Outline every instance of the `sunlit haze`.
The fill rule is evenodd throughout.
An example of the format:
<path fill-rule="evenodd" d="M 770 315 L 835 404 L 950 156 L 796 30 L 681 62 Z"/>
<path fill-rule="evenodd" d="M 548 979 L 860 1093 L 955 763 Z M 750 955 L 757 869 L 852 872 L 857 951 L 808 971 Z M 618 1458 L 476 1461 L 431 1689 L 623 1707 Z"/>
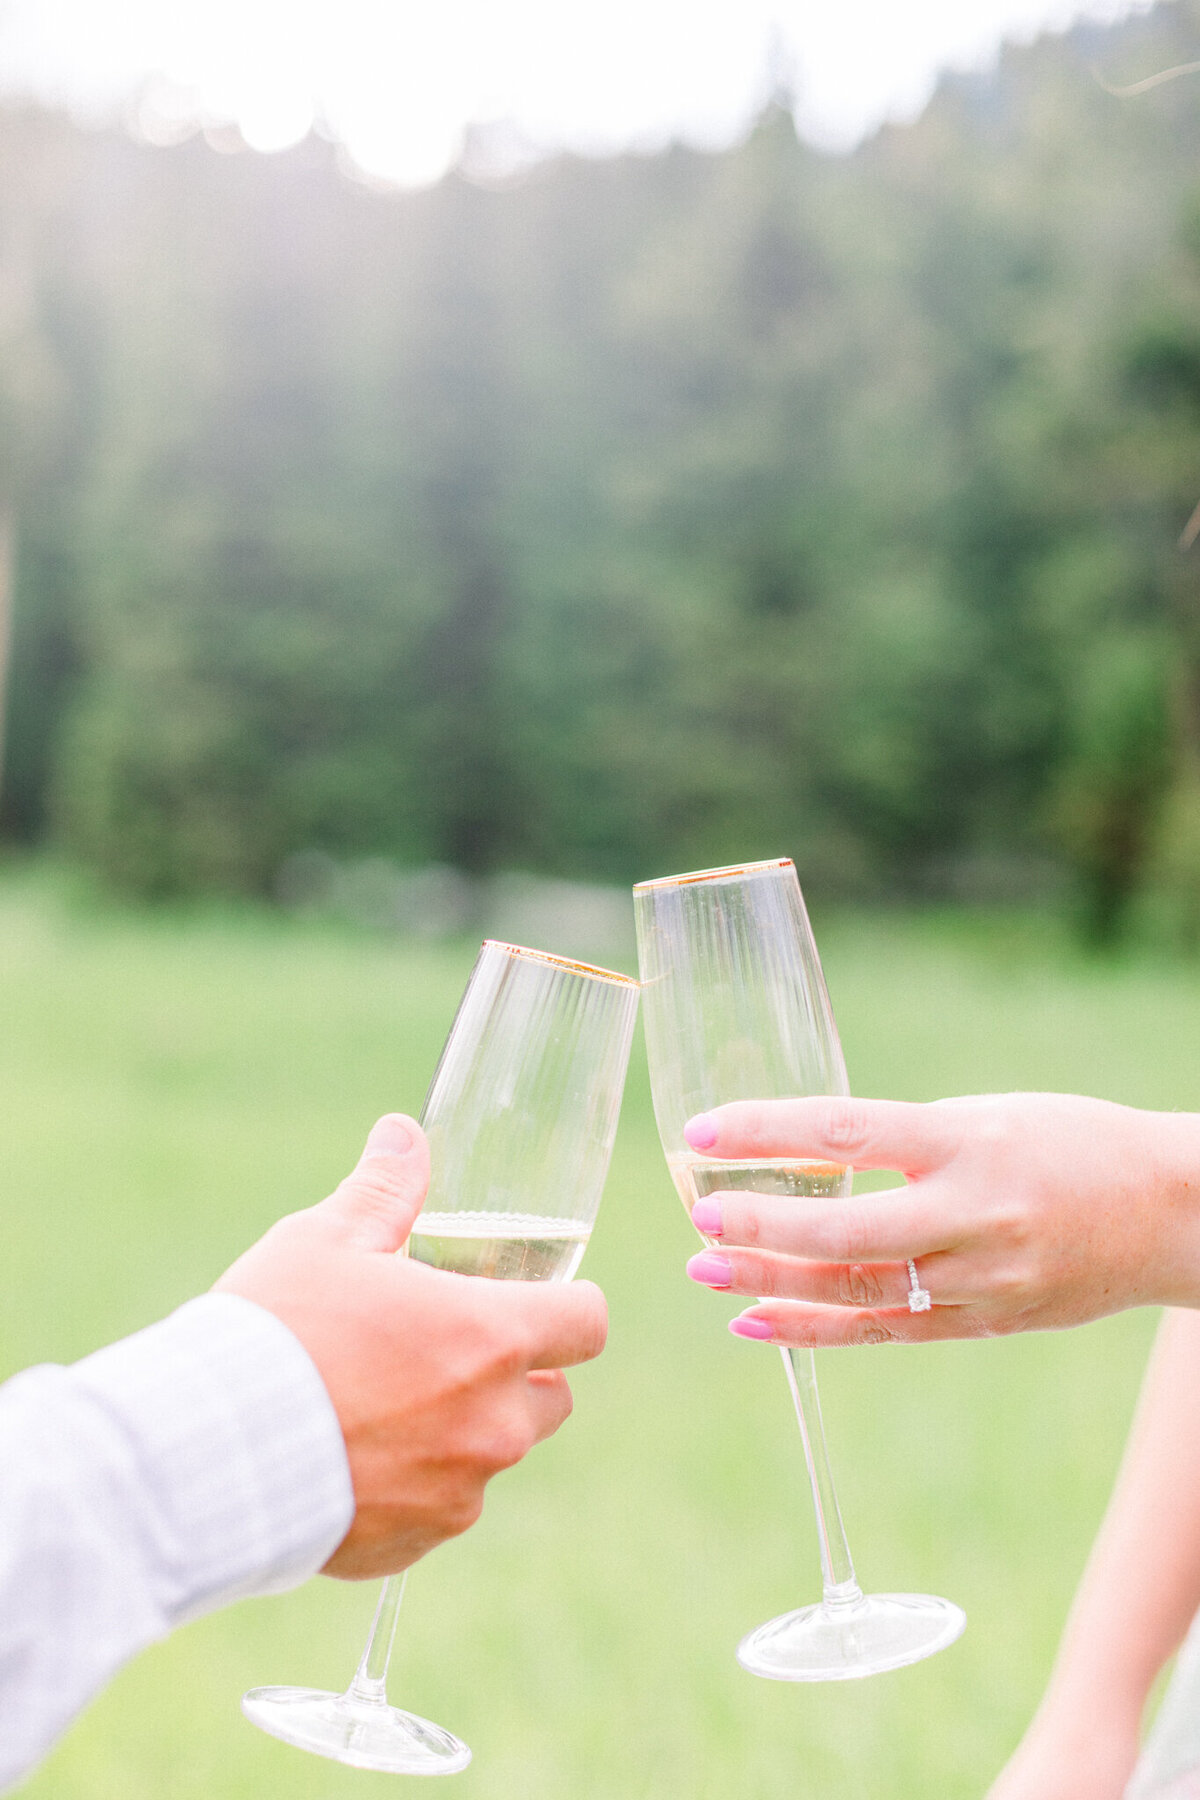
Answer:
<path fill-rule="evenodd" d="M 101 115 L 119 110 L 150 140 L 167 142 L 200 125 L 237 125 L 248 144 L 264 152 L 288 147 L 316 124 L 340 141 L 362 171 L 406 184 L 429 183 L 459 156 L 468 125 L 487 125 L 492 157 L 511 164 L 558 146 L 593 152 L 658 145 L 674 137 L 714 147 L 734 138 L 765 96 L 769 68 L 789 72 L 799 94 L 798 123 L 811 140 L 831 148 L 848 147 L 887 118 L 911 118 L 927 99 L 940 68 L 985 67 L 1004 37 L 1023 40 L 1083 18 L 1109 21 L 1146 8 L 1147 0 L 841 0 L 577 0 L 436 0 L 42 0 L 0 0 L 0 84 Z"/>

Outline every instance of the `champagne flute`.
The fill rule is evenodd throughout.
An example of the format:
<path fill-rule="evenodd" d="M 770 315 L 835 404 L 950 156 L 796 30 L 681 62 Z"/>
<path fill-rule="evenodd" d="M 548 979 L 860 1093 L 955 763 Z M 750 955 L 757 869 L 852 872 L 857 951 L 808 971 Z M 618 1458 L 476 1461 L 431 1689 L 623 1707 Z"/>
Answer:
<path fill-rule="evenodd" d="M 610 1159 L 637 1009 L 639 986 L 633 978 L 519 946 L 484 942 L 432 1079 L 421 1118 L 431 1149 L 431 1185 L 407 1246 L 408 1254 L 430 1265 L 470 1275 L 523 1280 L 569 1280 L 579 1265 L 596 1215 Z M 406 1774 L 452 1774 L 468 1766 L 471 1750 L 450 1731 L 387 1703 L 386 1677 L 404 1586 L 404 1574 L 385 1581 L 368 1642 L 353 1681 L 344 1694 L 294 1687 L 256 1688 L 242 1698 L 243 1711 L 256 1725 L 286 1742 L 357 1767 Z"/>
<path fill-rule="evenodd" d="M 753 1191 L 796 1198 L 849 1194 L 853 1171 L 835 1164 L 788 1159 L 719 1162 L 689 1148 L 682 1134 L 687 1119 L 728 1101 L 849 1092 L 844 1062 L 814 940 L 793 863 L 789 858 L 662 878 L 636 885 L 634 895 L 649 1066 L 657 1123 L 670 1171 L 688 1213 L 697 1199 L 719 1191 Z M 961 1608 L 941 1598 L 908 1594 L 864 1595 L 855 1577 L 827 1456 L 812 1351 L 781 1352 L 800 1427 L 817 1519 L 823 1576 L 823 1599 L 763 1624 L 739 1644 L 737 1658 L 752 1673 L 783 1680 L 816 1681 L 854 1678 L 900 1667 L 935 1653 L 957 1639 L 967 1622 Z"/>

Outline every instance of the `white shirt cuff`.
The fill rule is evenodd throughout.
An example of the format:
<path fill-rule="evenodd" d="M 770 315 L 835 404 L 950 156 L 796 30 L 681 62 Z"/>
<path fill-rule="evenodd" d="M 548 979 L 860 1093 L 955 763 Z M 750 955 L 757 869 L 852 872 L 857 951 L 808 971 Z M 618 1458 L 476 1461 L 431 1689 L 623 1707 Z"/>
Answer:
<path fill-rule="evenodd" d="M 176 1625 L 247 1595 L 281 1591 L 302 1582 L 322 1567 L 346 1534 L 354 1515 L 354 1498 L 341 1426 L 316 1367 L 296 1337 L 272 1313 L 236 1295 L 210 1294 L 193 1300 L 166 1319 L 79 1362 L 72 1372 L 125 1435 L 146 1487 L 145 1529 L 154 1539 L 147 1562 L 164 1585 L 159 1597 L 169 1624 Z"/>

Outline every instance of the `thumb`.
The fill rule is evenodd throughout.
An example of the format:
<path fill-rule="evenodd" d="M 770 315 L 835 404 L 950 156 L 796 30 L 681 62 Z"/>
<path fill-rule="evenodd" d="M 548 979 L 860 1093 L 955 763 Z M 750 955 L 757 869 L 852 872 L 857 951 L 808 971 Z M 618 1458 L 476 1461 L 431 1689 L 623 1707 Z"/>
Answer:
<path fill-rule="evenodd" d="M 362 1249 L 394 1253 L 406 1240 L 423 1203 L 429 1180 L 429 1149 L 422 1128 L 407 1115 L 388 1114 L 374 1124 L 358 1164 L 317 1210 L 339 1226 L 350 1241 Z"/>

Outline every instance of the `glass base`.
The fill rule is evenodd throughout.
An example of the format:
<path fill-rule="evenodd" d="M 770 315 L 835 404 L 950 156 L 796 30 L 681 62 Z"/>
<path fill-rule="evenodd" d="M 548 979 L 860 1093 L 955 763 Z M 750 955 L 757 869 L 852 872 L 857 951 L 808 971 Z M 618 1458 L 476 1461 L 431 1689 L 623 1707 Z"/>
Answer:
<path fill-rule="evenodd" d="M 244 1715 L 266 1732 L 294 1746 L 357 1767 L 377 1771 L 421 1775 L 450 1775 L 465 1769 L 471 1759 L 470 1748 L 451 1733 L 425 1719 L 393 1707 L 383 1700 L 305 1688 L 279 1686 L 251 1689 L 241 1698 Z"/>
<path fill-rule="evenodd" d="M 955 1641 L 966 1627 L 966 1615 L 956 1604 L 937 1597 L 909 1594 L 858 1595 L 852 1598 L 821 1602 L 781 1616 L 752 1631 L 737 1647 L 737 1661 L 750 1672 L 770 1679 L 793 1681 L 825 1681 L 855 1679 L 903 1667 L 937 1653 Z"/>

